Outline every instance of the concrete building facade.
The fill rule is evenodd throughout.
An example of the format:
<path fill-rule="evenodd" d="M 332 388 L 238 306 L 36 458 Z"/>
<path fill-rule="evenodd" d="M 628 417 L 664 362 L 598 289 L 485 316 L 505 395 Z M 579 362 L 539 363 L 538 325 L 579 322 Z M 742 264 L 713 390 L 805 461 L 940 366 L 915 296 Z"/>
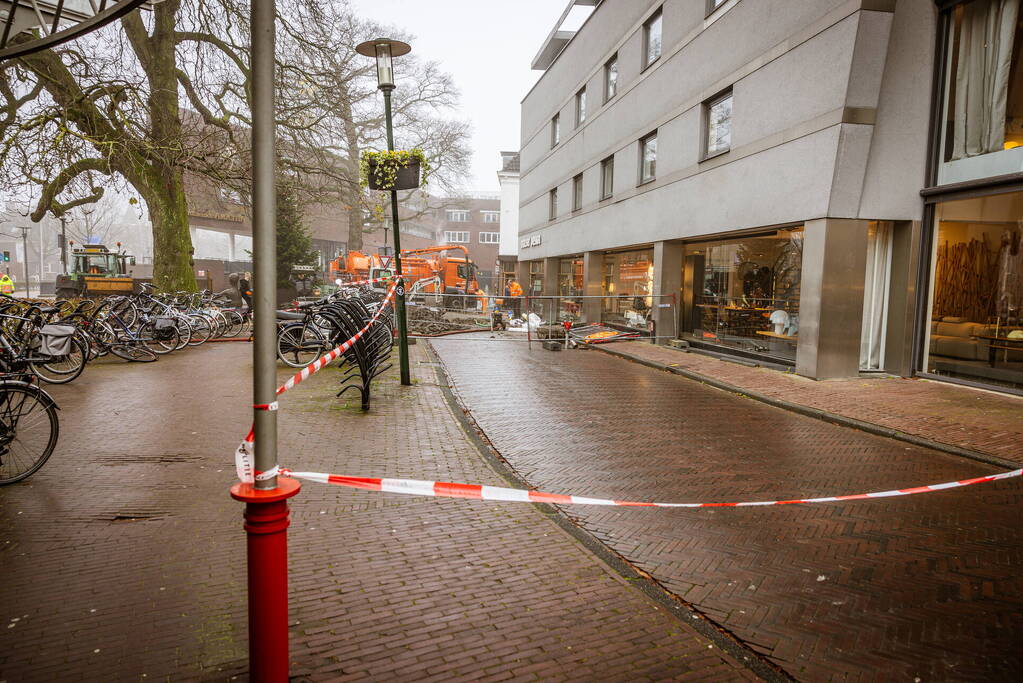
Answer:
<path fill-rule="evenodd" d="M 1023 202 L 1016 199 L 1023 155 L 1015 140 L 1023 131 L 1023 68 L 1019 68 L 1019 0 L 936 2 L 932 0 L 573 0 L 573 5 L 596 5 L 577 33 L 553 30 L 533 65 L 545 72 L 522 102 L 519 273 L 548 295 L 598 295 L 581 306 L 585 318 L 633 326 L 640 317 L 653 322 L 659 336 L 679 336 L 708 349 L 791 365 L 799 374 L 818 379 L 854 376 L 862 372 L 916 373 L 1016 390 L 1023 388 L 1022 359 L 1004 335 L 1022 327 L 1021 307 L 1011 291 L 1001 309 L 983 302 L 1006 297 L 983 283 L 979 300 L 937 305 L 969 249 L 980 250 L 988 280 L 998 280 L 997 261 L 1016 255 Z M 966 187 L 974 194 L 998 196 L 972 205 L 941 205 Z M 1008 290 L 1016 286 L 1010 263 Z M 942 243 L 951 251 L 940 264 Z"/>

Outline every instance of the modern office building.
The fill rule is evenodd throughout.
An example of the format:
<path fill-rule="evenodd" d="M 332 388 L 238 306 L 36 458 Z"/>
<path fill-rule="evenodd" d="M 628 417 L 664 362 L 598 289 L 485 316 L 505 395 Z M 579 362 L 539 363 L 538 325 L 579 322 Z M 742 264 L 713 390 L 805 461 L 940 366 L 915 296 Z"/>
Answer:
<path fill-rule="evenodd" d="M 622 324 L 652 317 L 659 335 L 673 333 L 709 349 L 791 365 L 799 374 L 824 380 L 875 371 L 930 376 L 1017 392 L 1023 387 L 1023 340 L 1023 57 L 1020 0 L 812 0 L 576 0 L 568 6 L 596 6 L 577 32 L 554 29 L 532 65 L 545 72 L 522 102 L 519 270 L 545 294 L 605 296 L 582 305 L 587 318 Z M 650 307 L 653 299 L 677 301 L 677 307 Z"/>

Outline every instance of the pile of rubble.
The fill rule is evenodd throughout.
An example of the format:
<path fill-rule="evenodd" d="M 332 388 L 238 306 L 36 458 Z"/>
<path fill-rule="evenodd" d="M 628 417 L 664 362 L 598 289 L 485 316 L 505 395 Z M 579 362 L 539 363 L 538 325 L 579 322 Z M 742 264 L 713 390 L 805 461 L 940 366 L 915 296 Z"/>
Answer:
<path fill-rule="evenodd" d="M 434 335 L 448 332 L 477 330 L 482 328 L 477 322 L 478 318 L 468 315 L 453 314 L 442 309 L 425 306 L 408 306 L 407 311 L 407 317 L 410 334 Z"/>

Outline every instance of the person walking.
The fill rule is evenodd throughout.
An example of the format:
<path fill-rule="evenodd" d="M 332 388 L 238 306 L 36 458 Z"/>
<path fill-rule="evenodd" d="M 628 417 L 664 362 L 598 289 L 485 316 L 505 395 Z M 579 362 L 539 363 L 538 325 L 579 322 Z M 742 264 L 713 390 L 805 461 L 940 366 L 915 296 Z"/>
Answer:
<path fill-rule="evenodd" d="M 9 274 L 4 273 L 0 279 L 0 293 L 10 295 L 12 295 L 14 291 L 15 285 L 13 280 Z"/>
<path fill-rule="evenodd" d="M 510 277 L 506 286 L 506 297 L 510 299 L 514 317 L 519 317 L 521 314 L 522 297 L 524 293 L 522 288 L 514 277 Z"/>
<path fill-rule="evenodd" d="M 253 303 L 252 305 L 251 272 L 245 272 L 238 284 L 241 295 L 248 309 L 252 311 Z"/>

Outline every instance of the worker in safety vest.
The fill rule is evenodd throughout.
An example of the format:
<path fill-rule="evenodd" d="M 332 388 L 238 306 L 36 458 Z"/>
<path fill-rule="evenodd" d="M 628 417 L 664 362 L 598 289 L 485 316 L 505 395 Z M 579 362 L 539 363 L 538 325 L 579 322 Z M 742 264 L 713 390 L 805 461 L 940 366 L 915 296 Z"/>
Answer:
<path fill-rule="evenodd" d="M 523 295 L 523 290 L 514 277 L 510 277 L 506 286 L 506 295 L 510 300 L 511 305 L 514 317 L 518 317 L 521 313 L 521 298 Z"/>
<path fill-rule="evenodd" d="M 13 294 L 14 290 L 14 282 L 12 278 L 7 274 L 3 274 L 0 278 L 0 293 L 5 294 Z"/>

